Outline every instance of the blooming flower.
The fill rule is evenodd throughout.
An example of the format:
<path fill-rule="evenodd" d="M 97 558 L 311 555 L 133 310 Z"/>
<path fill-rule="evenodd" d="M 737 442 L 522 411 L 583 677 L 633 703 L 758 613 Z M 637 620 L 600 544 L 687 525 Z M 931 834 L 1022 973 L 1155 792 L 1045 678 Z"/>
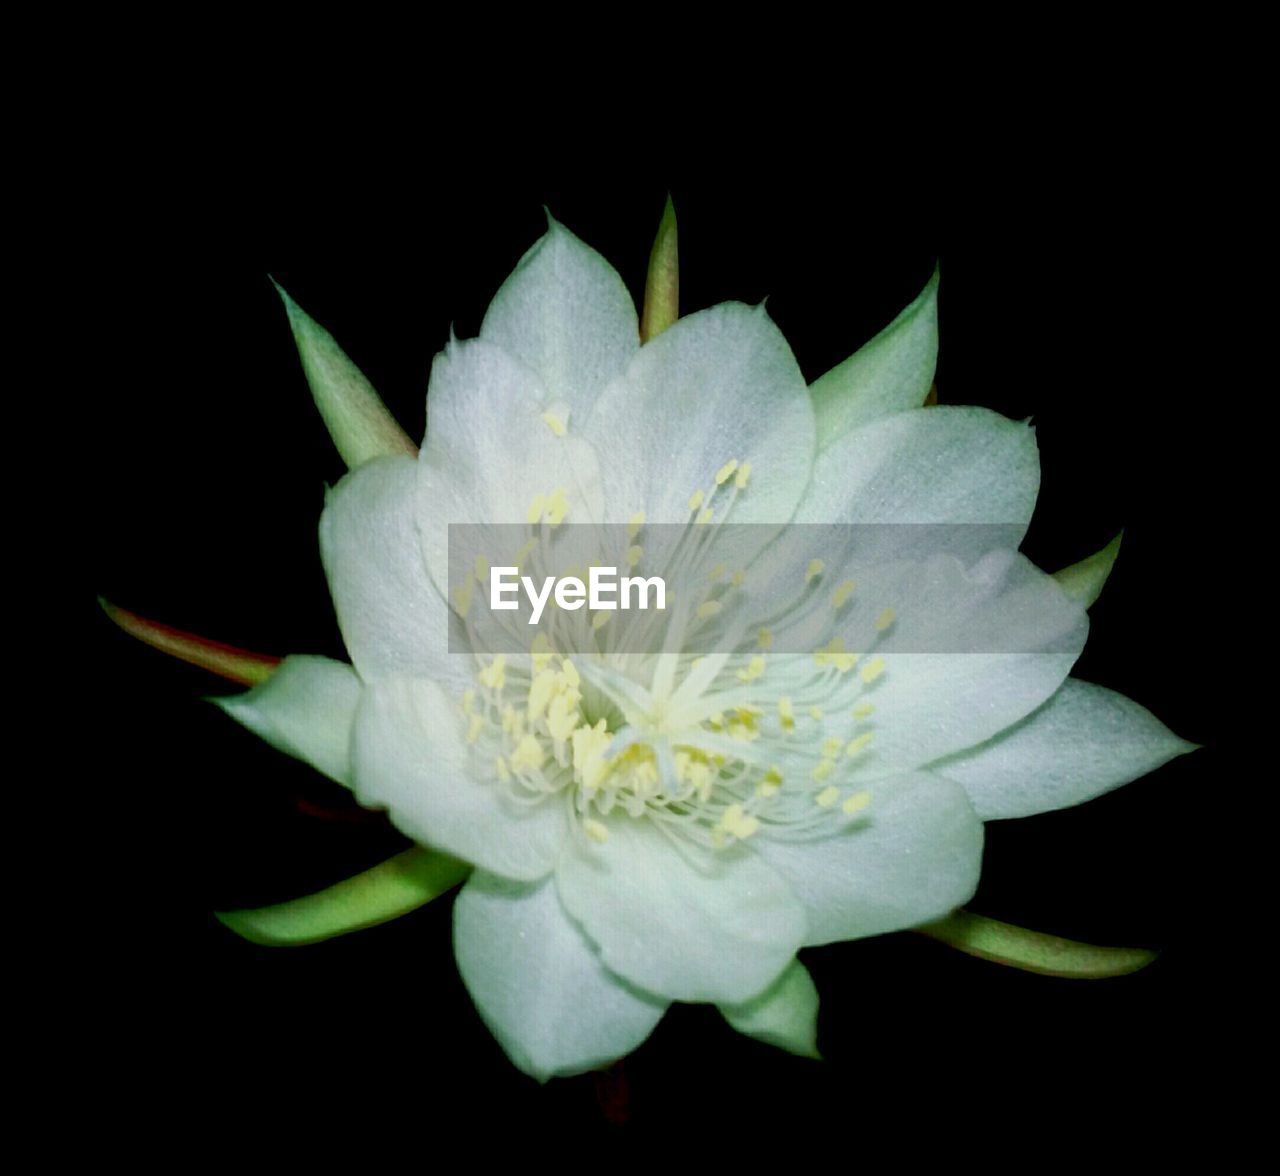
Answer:
<path fill-rule="evenodd" d="M 795 1052 L 814 1054 L 818 996 L 797 949 L 920 926 L 945 917 L 972 897 L 980 871 L 983 822 L 1075 805 L 1147 772 L 1189 748 L 1137 703 L 1067 675 L 1086 638 L 1086 614 L 1115 550 L 1054 579 L 1015 553 L 1038 495 L 1039 467 L 1032 429 L 981 408 L 923 406 L 936 355 L 936 278 L 881 336 L 808 388 L 784 338 L 762 308 L 724 303 L 673 321 L 651 289 L 643 325 L 625 285 L 605 260 L 554 221 L 495 296 L 476 340 L 452 341 L 431 368 L 425 442 L 416 454 L 335 342 L 285 296 L 308 378 L 351 471 L 331 492 L 320 522 L 321 552 L 350 663 L 290 655 L 250 692 L 222 700 L 223 709 L 277 747 L 316 766 L 429 850 L 431 892 L 467 875 L 453 910 L 456 962 L 482 1016 L 517 1066 L 540 1078 L 590 1069 L 635 1049 L 674 1001 L 715 1003 L 737 1029 Z M 680 588 L 665 631 L 719 633 L 710 646 L 628 650 L 599 614 L 562 614 L 559 641 L 501 653 L 480 641 L 468 613 L 485 567 L 462 577 L 448 547 L 448 524 L 519 525 L 534 545 L 578 522 L 625 528 L 628 562 L 671 564 L 697 543 L 698 594 Z M 777 531 L 786 524 L 950 526 L 946 552 L 844 551 L 796 563 Z M 716 549 L 722 523 L 755 525 Z M 867 638 L 853 645 L 834 633 L 844 619 Z M 386 907 L 413 906 L 417 877 Z M 990 525 L 1011 528 L 1007 544 L 992 552 Z"/>

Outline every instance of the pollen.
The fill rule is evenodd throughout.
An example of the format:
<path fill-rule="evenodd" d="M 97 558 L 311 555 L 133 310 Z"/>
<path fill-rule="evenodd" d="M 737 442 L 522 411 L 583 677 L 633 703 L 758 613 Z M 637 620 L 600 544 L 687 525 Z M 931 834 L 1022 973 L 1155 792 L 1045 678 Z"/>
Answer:
<path fill-rule="evenodd" d="M 861 703 L 852 710 L 852 717 L 856 720 L 860 720 L 869 717 L 874 711 L 874 705 L 870 703 Z"/>
<path fill-rule="evenodd" d="M 560 417 L 550 411 L 542 413 L 541 418 L 551 431 L 557 437 L 563 437 L 567 430 L 566 422 Z"/>
<path fill-rule="evenodd" d="M 821 781 L 827 779 L 832 773 L 835 767 L 835 762 L 831 759 L 822 759 L 814 768 L 811 772 L 811 778 L 816 781 Z M 835 792 L 833 787 L 829 791 Z M 820 804 L 824 802 L 819 800 Z"/>
<path fill-rule="evenodd" d="M 771 648 L 774 640 L 772 632 L 766 628 L 761 628 L 758 633 L 757 642 L 758 647 L 763 650 L 767 650 Z"/>
<path fill-rule="evenodd" d="M 829 785 L 815 796 L 815 803 L 821 807 L 826 808 L 830 808 L 835 804 L 839 797 L 839 790 L 833 785 Z"/>
<path fill-rule="evenodd" d="M 856 587 L 854 580 L 845 580 L 836 590 L 833 594 L 831 602 L 833 609 L 839 609 L 844 605 Z"/>
<path fill-rule="evenodd" d="M 505 655 L 496 655 L 490 663 L 479 672 L 478 678 L 482 686 L 495 690 L 501 690 L 505 683 L 505 673 L 506 659 Z"/>
<path fill-rule="evenodd" d="M 741 587 L 745 580 L 745 570 L 739 569 L 733 572 L 730 578 L 731 584 L 735 587 Z"/>
<path fill-rule="evenodd" d="M 765 673 L 766 663 L 764 656 L 756 655 L 751 658 L 746 668 L 737 671 L 737 678 L 744 682 L 750 682 L 756 680 Z"/>
<path fill-rule="evenodd" d="M 844 641 L 842 637 L 836 636 L 825 646 L 813 652 L 817 666 L 834 665 L 840 673 L 847 673 L 858 662 L 858 654 L 845 651 Z"/>
<path fill-rule="evenodd" d="M 843 740 L 835 736 L 824 739 L 823 746 L 823 752 L 825 757 L 833 758 L 839 754 L 844 745 Z"/>
<path fill-rule="evenodd" d="M 526 771 L 535 771 L 542 766 L 546 758 L 546 752 L 537 737 L 531 733 L 527 733 L 521 738 L 511 755 L 510 766 L 515 772 Z"/>
<path fill-rule="evenodd" d="M 701 604 L 696 611 L 697 618 L 705 620 L 715 616 L 722 610 L 722 606 L 719 601 L 709 600 Z"/>
<path fill-rule="evenodd" d="M 843 803 L 841 807 L 843 812 L 847 815 L 852 815 L 867 807 L 871 799 L 870 792 L 862 791 L 850 795 Z"/>
<path fill-rule="evenodd" d="M 539 493 L 534 496 L 529 505 L 526 512 L 526 520 L 529 525 L 534 525 L 538 523 L 542 517 L 546 506 L 546 495 Z"/>
<path fill-rule="evenodd" d="M 634 568 L 639 562 L 643 555 L 643 548 L 637 545 L 632 545 L 627 549 L 626 558 L 628 567 Z"/>
<path fill-rule="evenodd" d="M 472 603 L 473 595 L 473 583 L 469 580 L 454 589 L 453 596 L 456 610 L 461 617 L 466 618 Z"/>
<path fill-rule="evenodd" d="M 548 496 L 546 506 L 546 522 L 553 527 L 558 526 L 564 519 L 568 512 L 568 504 L 565 488 L 557 488 Z"/>
<path fill-rule="evenodd" d="M 711 508 L 707 507 L 700 511 L 695 522 L 699 525 L 706 525 L 713 519 L 713 512 Z"/>
<path fill-rule="evenodd" d="M 814 557 L 809 563 L 805 575 L 805 582 L 808 583 L 820 575 L 823 571 L 825 566 L 823 560 Z"/>
<path fill-rule="evenodd" d="M 701 507 L 705 499 L 704 493 L 700 488 L 691 494 L 688 500 L 688 510 L 695 511 Z"/>
<path fill-rule="evenodd" d="M 751 463 L 743 461 L 738 469 L 735 480 L 735 486 L 738 490 L 742 490 L 746 488 L 751 471 Z"/>
<path fill-rule="evenodd" d="M 778 709 L 781 725 L 784 730 L 792 730 L 794 727 L 794 713 L 791 697 L 783 696 L 778 699 Z"/>
<path fill-rule="evenodd" d="M 884 659 L 881 657 L 876 657 L 861 670 L 859 675 L 863 683 L 869 684 L 875 681 L 884 673 L 886 666 Z"/>
<path fill-rule="evenodd" d="M 583 821 L 583 831 L 591 840 L 599 844 L 603 844 L 609 840 L 609 832 L 607 826 L 599 820 L 588 818 Z"/>
<path fill-rule="evenodd" d="M 722 466 L 715 474 L 715 482 L 717 486 L 723 485 L 729 478 L 733 476 L 739 465 L 738 459 L 731 459 Z"/>
<path fill-rule="evenodd" d="M 630 518 L 627 527 L 627 536 L 629 541 L 634 540 L 639 531 L 644 524 L 646 516 L 644 510 L 636 511 Z"/>
<path fill-rule="evenodd" d="M 536 721 L 543 715 L 557 689 L 557 675 L 552 669 L 544 669 L 535 674 L 528 692 L 527 707 L 527 715 L 530 722 Z"/>
<path fill-rule="evenodd" d="M 855 756 L 869 745 L 873 738 L 873 732 L 865 732 L 851 740 L 845 748 L 845 754 L 850 757 Z"/>
<path fill-rule="evenodd" d="M 875 624 L 877 631 L 883 632 L 891 626 L 896 616 L 895 610 L 890 607 L 883 610 L 877 618 Z"/>
<path fill-rule="evenodd" d="M 760 822 L 758 818 L 752 815 L 746 814 L 741 804 L 732 804 L 724 811 L 718 824 L 718 828 L 732 836 L 742 840 L 748 838 L 760 828 Z"/>
<path fill-rule="evenodd" d="M 808 708 L 808 715 L 815 721 L 821 721 L 824 713 L 821 708 L 815 705 Z"/>

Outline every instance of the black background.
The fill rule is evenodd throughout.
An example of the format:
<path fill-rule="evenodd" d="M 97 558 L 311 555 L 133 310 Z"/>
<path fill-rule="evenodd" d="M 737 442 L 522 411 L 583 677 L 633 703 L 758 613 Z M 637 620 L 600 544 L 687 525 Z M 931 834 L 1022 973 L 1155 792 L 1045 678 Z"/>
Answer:
<path fill-rule="evenodd" d="M 1034 1122 L 1056 1139 L 1079 1141 L 1111 1127 L 1142 1147 L 1209 1094 L 1220 1007 L 1206 996 L 1215 965 L 1210 924 L 1224 900 L 1223 851 L 1207 813 L 1228 723 L 1204 637 L 1219 604 L 1188 575 L 1215 508 L 1208 488 L 1225 462 L 1215 435 L 1183 406 L 1206 387 L 1197 356 L 1206 331 L 1196 202 L 1170 196 L 1181 163 L 1168 143 L 1064 140 L 1052 147 L 877 161 L 873 138 L 854 165 L 773 140 L 769 150 L 659 167 L 636 154 L 577 168 L 461 156 L 453 142 L 318 145 L 281 119 L 279 139 L 251 154 L 226 141 L 192 153 L 163 138 L 127 152 L 95 207 L 95 250 L 85 294 L 107 309 L 77 342 L 98 348 L 88 437 L 95 456 L 85 617 L 97 592 L 140 613 L 256 650 L 343 655 L 315 545 L 324 486 L 344 473 L 310 400 L 270 272 L 339 339 L 413 437 L 421 437 L 428 366 L 453 325 L 460 338 L 475 334 L 490 296 L 544 226 L 542 206 L 609 258 L 639 299 L 652 236 L 669 188 L 680 220 L 683 309 L 762 297 L 812 380 L 887 323 L 941 263 L 940 399 L 1034 419 L 1044 467 L 1040 502 L 1025 551 L 1051 569 L 1093 552 L 1123 526 L 1127 538 L 1075 674 L 1128 693 L 1203 750 L 1077 810 L 988 826 L 983 881 L 971 909 L 1091 942 L 1159 946 L 1162 957 L 1141 975 L 1079 983 L 1001 970 L 908 934 L 804 951 L 821 993 L 821 1065 L 792 1058 L 733 1034 L 711 1008 L 675 1007 L 618 1076 L 534 1083 L 513 1070 L 478 1019 L 453 966 L 448 898 L 382 928 L 301 950 L 267 950 L 236 941 L 209 912 L 302 894 L 376 862 L 404 844 L 382 824 L 356 819 L 341 789 L 266 747 L 201 698 L 231 688 L 92 621 L 99 777 L 87 810 L 100 825 L 93 895 L 76 915 L 100 930 L 89 959 L 104 1055 L 129 1058 L 110 1095 L 206 1127 L 247 1119 L 284 1136 L 382 1129 L 450 1133 L 474 1121 L 630 1136 L 771 1120 L 871 1131 L 905 1110 L 923 1124 L 983 1135 Z"/>

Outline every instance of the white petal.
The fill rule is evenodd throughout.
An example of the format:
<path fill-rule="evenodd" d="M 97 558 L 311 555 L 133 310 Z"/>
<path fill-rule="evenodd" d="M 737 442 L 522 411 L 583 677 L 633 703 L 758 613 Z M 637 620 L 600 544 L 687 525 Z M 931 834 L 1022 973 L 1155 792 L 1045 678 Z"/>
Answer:
<path fill-rule="evenodd" d="M 487 1026 L 519 1069 L 543 1081 L 555 1075 L 570 1075 L 599 1067 L 638 1048 L 660 1020 L 668 1003 L 638 992 L 603 968 L 597 953 L 564 913 L 551 880 L 531 885 L 516 883 L 477 871 L 465 885 L 454 905 L 454 945 L 459 971 Z"/>
<path fill-rule="evenodd" d="M 820 998 L 809 972 L 798 960 L 794 960 L 773 985 L 751 1001 L 738 1005 L 720 1005 L 720 1011 L 731 1026 L 741 1033 L 800 1056 L 818 1058 L 817 1041 L 817 1017 Z"/>
<path fill-rule="evenodd" d="M 813 415 L 805 383 L 786 340 L 762 309 L 729 302 L 683 317 L 639 351 L 624 374 L 599 397 L 585 432 L 607 463 L 606 503 L 612 521 L 623 521 L 643 509 L 649 522 L 683 522 L 690 517 L 689 497 L 697 490 L 710 494 L 718 471 L 730 460 L 751 463 L 748 484 L 739 494 L 729 519 L 735 523 L 788 522 L 810 475 L 814 445 Z M 731 478 L 708 504 L 721 522 L 721 506 L 735 490 Z"/>
<path fill-rule="evenodd" d="M 557 870 L 558 887 L 566 909 L 600 948 L 604 964 L 641 988 L 676 1000 L 737 1003 L 750 999 L 771 983 L 793 956 L 805 933 L 804 915 L 797 900 L 773 870 L 741 848 L 691 857 L 693 851 L 677 846 L 648 820 L 623 817 L 608 822 L 609 840 L 597 846 L 572 838 Z"/>
<path fill-rule="evenodd" d="M 1016 544 L 1033 512 L 1039 485 L 1039 458 L 1032 429 L 983 408 L 941 406 L 898 413 L 842 436 L 818 456 L 811 485 L 796 514 L 797 523 L 957 523 L 1017 524 Z"/>
<path fill-rule="evenodd" d="M 868 703 L 875 708 L 869 722 L 874 738 L 860 762 L 871 775 L 892 775 L 909 771 L 993 737 L 1043 704 L 1060 687 L 1083 648 L 1088 630 L 1088 617 L 1080 603 L 1069 600 L 1055 582 L 1022 556 L 1011 552 L 994 552 L 969 568 L 950 556 L 874 569 L 856 575 L 861 616 L 892 608 L 897 615 L 870 655 L 835 684 L 827 712 Z M 865 649 L 852 627 L 847 649 Z M 873 667 L 881 672 L 864 683 L 864 677 Z"/>
<path fill-rule="evenodd" d="M 350 665 L 315 656 L 292 655 L 285 658 L 267 681 L 242 694 L 212 699 L 223 710 L 274 747 L 309 764 L 340 784 L 351 786 L 350 744 L 353 721 L 362 688 L 360 679 Z"/>
<path fill-rule="evenodd" d="M 517 805 L 498 779 L 492 763 L 479 762 L 479 756 L 464 741 L 460 708 L 438 684 L 420 679 L 390 679 L 367 687 L 357 713 L 352 745 L 352 762 L 356 795 L 363 804 L 386 807 L 394 824 L 409 837 L 504 876 L 527 880 L 542 877 L 554 866 L 568 825 L 562 801 L 554 798 L 534 806 Z"/>
<path fill-rule="evenodd" d="M 479 338 L 502 348 L 537 373 L 551 400 L 567 402 L 574 416 L 584 420 L 600 391 L 622 370 L 639 346 L 639 327 L 635 304 L 620 277 L 603 257 L 550 217 L 548 231 L 524 256 L 493 299 L 483 322 Z"/>
<path fill-rule="evenodd" d="M 449 582 L 449 524 L 494 524 L 498 528 L 491 532 L 477 528 L 468 535 L 492 566 L 512 563 L 511 530 L 503 524 L 524 524 L 533 499 L 563 489 L 569 508 L 564 520 L 570 524 L 601 520 L 602 509 L 599 466 L 593 448 L 580 437 L 580 418 L 559 405 L 553 414 L 560 430 L 548 423 L 541 381 L 532 370 L 490 342 L 476 340 L 452 343 L 433 362 L 428 397 L 428 432 L 419 460 L 418 521 L 426 563 L 435 584 L 443 594 L 459 586 Z M 462 576 L 469 574 L 471 561 L 465 560 Z"/>
<path fill-rule="evenodd" d="M 884 416 L 922 406 L 935 373 L 938 348 L 937 303 L 938 275 L 936 271 L 921 293 L 886 327 L 851 356 L 814 382 L 810 388 L 817 420 L 819 448 L 825 448 L 844 434 Z"/>
<path fill-rule="evenodd" d="M 983 820 L 1021 817 L 1078 804 L 1144 775 L 1197 746 L 1177 737 L 1143 706 L 1107 688 L 1068 678 L 1048 702 L 1015 726 L 979 746 L 931 765 L 931 769 L 963 785 Z"/>
<path fill-rule="evenodd" d="M 981 866 L 982 827 L 962 788 L 950 781 L 922 772 L 872 784 L 870 805 L 844 831 L 820 840 L 785 842 L 762 836 L 752 841 L 760 854 L 788 881 L 805 906 L 808 919 L 807 944 L 820 944 L 893 932 L 938 919 L 966 902 L 975 891 Z"/>
<path fill-rule="evenodd" d="M 414 515 L 418 463 L 409 458 L 381 458 L 368 462 L 344 477 L 329 495 L 320 525 L 321 552 L 344 642 L 361 677 L 368 681 L 401 674 L 447 679 L 470 672 L 470 658 L 448 655 L 448 610 L 427 577 Z"/>

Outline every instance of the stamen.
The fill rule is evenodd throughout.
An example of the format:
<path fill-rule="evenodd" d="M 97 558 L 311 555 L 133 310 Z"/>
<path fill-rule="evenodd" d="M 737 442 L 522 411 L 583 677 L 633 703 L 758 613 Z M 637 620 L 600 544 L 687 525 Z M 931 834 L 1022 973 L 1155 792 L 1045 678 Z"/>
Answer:
<path fill-rule="evenodd" d="M 885 660 L 881 657 L 876 657 L 861 670 L 859 675 L 863 684 L 870 684 L 880 677 L 884 672 L 886 667 Z"/>
<path fill-rule="evenodd" d="M 544 412 L 540 417 L 547 425 L 553 434 L 557 437 L 564 437 L 567 428 L 566 422 L 552 412 Z"/>
<path fill-rule="evenodd" d="M 843 812 L 847 815 L 853 815 L 867 807 L 871 799 L 870 792 L 862 791 L 850 795 L 841 806 Z"/>

